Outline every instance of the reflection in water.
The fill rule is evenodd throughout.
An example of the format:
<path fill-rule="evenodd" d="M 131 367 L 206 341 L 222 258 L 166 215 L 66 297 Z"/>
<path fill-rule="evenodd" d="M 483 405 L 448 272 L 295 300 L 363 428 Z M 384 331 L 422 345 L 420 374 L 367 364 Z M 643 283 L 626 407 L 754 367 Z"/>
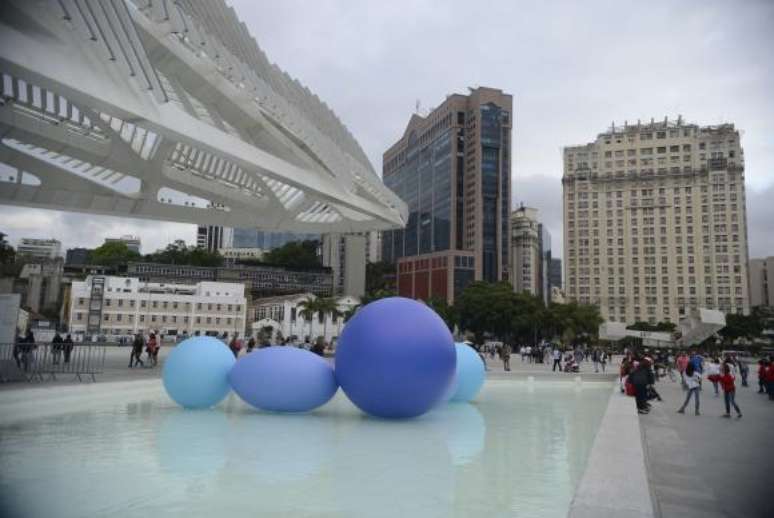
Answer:
<path fill-rule="evenodd" d="M 243 516 L 247 515 L 294 516 L 507 516 L 565 516 L 610 393 L 609 387 L 585 383 L 578 388 L 570 381 L 561 385 L 542 382 L 488 382 L 475 404 L 459 403 L 444 405 L 415 420 L 389 421 L 364 416 L 341 394 L 315 412 L 301 415 L 273 414 L 254 410 L 232 397 L 210 411 L 183 410 L 173 405 L 162 393 L 134 398 L 116 391 L 115 402 L 96 410 L 0 426 L 0 516 Z M 43 481 L 46 498 L 39 498 Z"/>

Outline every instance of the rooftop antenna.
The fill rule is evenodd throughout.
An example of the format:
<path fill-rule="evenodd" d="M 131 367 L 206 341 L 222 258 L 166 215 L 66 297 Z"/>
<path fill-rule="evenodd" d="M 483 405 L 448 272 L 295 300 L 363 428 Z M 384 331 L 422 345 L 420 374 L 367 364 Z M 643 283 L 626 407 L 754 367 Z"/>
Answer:
<path fill-rule="evenodd" d="M 421 103 L 419 99 L 417 99 L 415 105 L 415 113 L 419 115 L 420 113 L 420 111 Z"/>

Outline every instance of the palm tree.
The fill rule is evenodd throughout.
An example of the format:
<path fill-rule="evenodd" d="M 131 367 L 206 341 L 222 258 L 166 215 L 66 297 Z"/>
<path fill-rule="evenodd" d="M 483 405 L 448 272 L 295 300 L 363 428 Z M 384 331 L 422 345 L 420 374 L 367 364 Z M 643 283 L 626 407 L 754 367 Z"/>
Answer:
<path fill-rule="evenodd" d="M 303 319 L 309 322 L 309 338 L 311 343 L 312 337 L 312 321 L 315 315 L 318 311 L 318 300 L 312 296 L 303 300 L 298 304 L 299 312 Z"/>
<path fill-rule="evenodd" d="M 327 318 L 329 314 L 332 320 L 333 319 L 337 318 L 340 313 L 338 309 L 338 305 L 336 299 L 329 297 L 317 299 L 316 309 L 323 320 L 323 337 L 327 336 Z"/>

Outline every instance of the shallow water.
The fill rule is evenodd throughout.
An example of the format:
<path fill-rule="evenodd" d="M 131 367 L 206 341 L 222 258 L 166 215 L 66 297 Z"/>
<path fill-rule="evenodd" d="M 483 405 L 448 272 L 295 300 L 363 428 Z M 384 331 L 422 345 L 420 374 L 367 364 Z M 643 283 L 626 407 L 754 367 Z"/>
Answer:
<path fill-rule="evenodd" d="M 110 384 L 101 385 L 98 397 L 92 394 L 47 399 L 37 397 L 23 408 L 32 418 L 15 419 L 6 412 L 0 419 L 0 516 L 41 517 L 128 516 L 258 516 L 403 517 L 496 516 L 565 517 L 611 391 L 607 383 L 534 382 L 488 381 L 475 404 L 450 404 L 411 421 L 387 421 L 363 416 L 340 391 L 330 403 L 308 415 L 265 414 L 251 409 L 232 395 L 213 411 L 187 411 L 178 408 L 165 396 L 160 382 L 144 382 L 149 389 L 139 393 L 124 389 L 104 391 Z M 49 405 L 48 416 L 36 416 L 34 405 Z"/>

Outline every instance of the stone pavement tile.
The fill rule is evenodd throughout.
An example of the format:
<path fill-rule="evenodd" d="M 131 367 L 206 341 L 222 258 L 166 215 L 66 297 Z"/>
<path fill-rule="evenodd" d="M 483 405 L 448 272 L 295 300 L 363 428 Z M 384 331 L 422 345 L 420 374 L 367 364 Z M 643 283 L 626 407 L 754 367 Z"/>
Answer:
<path fill-rule="evenodd" d="M 571 517 L 576 518 L 653 518 L 652 512 L 645 512 L 635 509 L 630 509 L 623 507 L 614 507 L 610 508 L 606 507 L 582 504 L 582 505 L 573 506 Z"/>
<path fill-rule="evenodd" d="M 687 504 L 675 503 L 661 504 L 661 513 L 663 517 L 668 518 L 727 518 L 727 515 L 718 510 L 698 509 Z"/>

